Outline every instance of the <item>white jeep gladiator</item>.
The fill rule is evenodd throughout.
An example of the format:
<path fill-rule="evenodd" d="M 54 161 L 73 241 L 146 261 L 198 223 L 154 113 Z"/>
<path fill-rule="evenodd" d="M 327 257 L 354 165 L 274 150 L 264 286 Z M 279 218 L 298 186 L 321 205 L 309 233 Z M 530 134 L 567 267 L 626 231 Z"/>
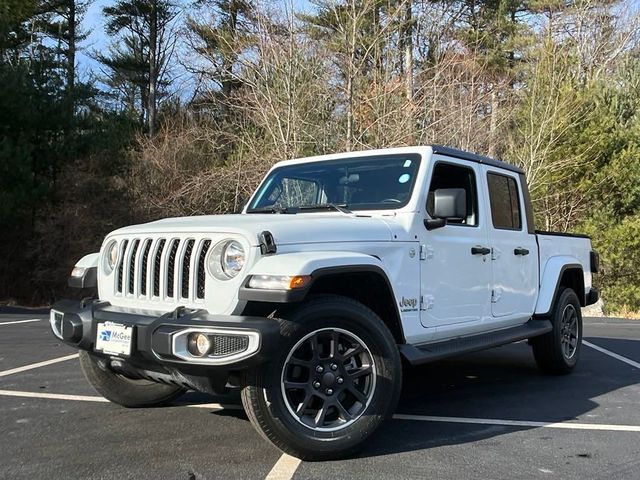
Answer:
<path fill-rule="evenodd" d="M 55 336 L 80 350 L 80 363 L 90 384 L 107 399 L 130 408 L 168 403 L 189 389 L 216 394 L 240 387 L 243 406 L 252 424 L 267 439 L 287 453 L 310 461 L 348 456 L 394 412 L 400 394 L 403 363 L 415 365 L 527 339 L 539 368 L 552 374 L 570 373 L 579 359 L 582 334 L 581 306 L 595 303 L 599 294 L 592 286 L 592 275 L 599 267 L 588 236 L 535 232 L 532 208 L 523 171 L 509 164 L 447 147 L 425 146 L 323 156 L 280 162 L 271 169 L 241 214 L 175 218 L 119 229 L 106 236 L 99 253 L 86 256 L 74 267 L 68 283 L 75 288 L 97 288 L 97 297 L 80 301 L 62 300 L 52 307 L 50 321 Z"/>

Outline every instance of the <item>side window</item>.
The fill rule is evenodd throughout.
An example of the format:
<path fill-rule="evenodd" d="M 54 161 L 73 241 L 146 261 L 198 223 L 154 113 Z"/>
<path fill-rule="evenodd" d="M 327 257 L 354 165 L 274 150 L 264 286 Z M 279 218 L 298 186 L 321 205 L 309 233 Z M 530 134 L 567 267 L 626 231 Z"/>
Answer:
<path fill-rule="evenodd" d="M 487 177 L 491 208 L 492 219 L 494 228 L 501 229 L 512 229 L 517 230 L 521 229 L 521 216 L 518 189 L 516 181 L 513 177 L 488 172 Z"/>
<path fill-rule="evenodd" d="M 441 189 L 459 188 L 464 189 L 466 193 L 467 211 L 467 217 L 459 220 L 448 220 L 447 224 L 454 224 L 472 226 L 478 226 L 478 207 L 476 181 L 474 171 L 470 168 L 464 166 L 440 162 L 435 165 L 429 189 L 427 200 L 427 212 L 429 216 L 433 218 L 434 208 L 434 198 L 436 190 Z"/>

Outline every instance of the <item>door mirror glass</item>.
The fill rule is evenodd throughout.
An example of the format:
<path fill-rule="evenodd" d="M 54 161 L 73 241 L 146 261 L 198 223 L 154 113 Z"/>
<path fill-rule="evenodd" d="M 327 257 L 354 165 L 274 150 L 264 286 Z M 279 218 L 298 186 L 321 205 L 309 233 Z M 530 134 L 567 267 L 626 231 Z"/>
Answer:
<path fill-rule="evenodd" d="M 454 220 L 458 221 L 465 220 L 468 214 L 467 209 L 466 191 L 462 188 L 445 188 L 443 189 L 438 189 L 434 191 L 434 204 L 432 217 L 437 219 Z"/>

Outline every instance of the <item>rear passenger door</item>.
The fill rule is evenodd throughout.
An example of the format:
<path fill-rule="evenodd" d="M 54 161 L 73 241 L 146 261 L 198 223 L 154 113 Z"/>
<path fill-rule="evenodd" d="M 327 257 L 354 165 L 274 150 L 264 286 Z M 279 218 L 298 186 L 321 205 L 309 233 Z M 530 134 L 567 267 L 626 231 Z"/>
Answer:
<path fill-rule="evenodd" d="M 505 325 L 522 323 L 530 317 L 535 305 L 538 276 L 537 244 L 534 231 L 529 232 L 525 215 L 524 198 L 518 173 L 483 165 L 485 190 L 489 207 L 490 219 L 488 227 L 489 241 L 492 251 L 491 255 L 492 275 L 491 310 L 494 317 L 503 317 Z"/>

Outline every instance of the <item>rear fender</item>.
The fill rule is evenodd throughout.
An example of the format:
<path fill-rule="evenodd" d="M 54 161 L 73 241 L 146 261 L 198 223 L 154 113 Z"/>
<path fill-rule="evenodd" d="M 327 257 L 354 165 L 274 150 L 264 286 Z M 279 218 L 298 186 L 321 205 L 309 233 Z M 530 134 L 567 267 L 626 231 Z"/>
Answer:
<path fill-rule="evenodd" d="M 552 308 L 561 285 L 561 280 L 566 271 L 577 270 L 580 272 L 580 278 L 583 278 L 583 268 L 579 260 L 572 256 L 554 256 L 549 259 L 544 267 L 541 282 L 538 299 L 535 309 L 535 315 L 543 316 L 548 315 Z M 582 305 L 584 302 L 584 279 L 582 285 L 582 292 L 576 292 Z"/>

